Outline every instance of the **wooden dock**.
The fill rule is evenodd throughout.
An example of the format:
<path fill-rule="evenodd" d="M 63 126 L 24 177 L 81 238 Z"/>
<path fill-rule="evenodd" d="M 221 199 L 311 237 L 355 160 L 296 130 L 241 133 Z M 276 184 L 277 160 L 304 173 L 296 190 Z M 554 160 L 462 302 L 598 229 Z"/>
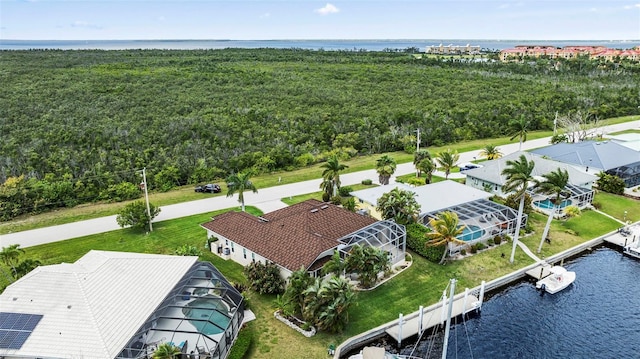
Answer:
<path fill-rule="evenodd" d="M 419 334 L 420 322 L 420 316 L 415 316 L 411 318 L 403 320 L 401 325 L 397 324 L 386 329 L 386 333 L 400 342 L 405 339 Z M 422 317 L 422 331 L 432 328 L 440 324 L 444 324 L 446 320 L 448 308 L 448 300 L 445 306 L 441 305 L 434 307 L 429 311 L 425 310 Z M 472 295 L 468 295 L 457 299 L 453 301 L 452 318 L 479 309 L 481 304 L 476 296 Z"/>
<path fill-rule="evenodd" d="M 624 247 L 635 243 L 637 245 L 638 241 L 640 241 L 640 224 L 633 224 L 635 225 L 627 226 L 623 227 L 624 230 L 619 231 L 616 233 L 605 238 L 604 241 L 617 246 Z"/>
<path fill-rule="evenodd" d="M 535 278 L 533 279 L 539 280 L 548 276 L 551 274 L 550 270 L 551 266 L 549 264 L 545 263 L 540 265 L 525 272 L 529 276 Z"/>

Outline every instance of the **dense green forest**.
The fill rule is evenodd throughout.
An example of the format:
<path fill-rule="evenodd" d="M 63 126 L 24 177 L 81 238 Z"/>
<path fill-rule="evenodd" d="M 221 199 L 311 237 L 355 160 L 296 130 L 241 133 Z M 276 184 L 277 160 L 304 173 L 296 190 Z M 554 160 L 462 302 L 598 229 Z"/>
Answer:
<path fill-rule="evenodd" d="M 564 114 L 579 110 L 599 118 L 638 114 L 640 75 L 638 64 L 603 65 L 585 60 L 570 61 L 538 60 L 522 64 L 456 58 L 418 58 L 403 52 L 321 51 L 294 49 L 228 49 L 220 50 L 184 50 L 64 51 L 60 50 L 0 51 L 0 132 L 0 219 L 98 200 L 120 200 L 140 196 L 138 170 L 146 166 L 150 190 L 167 190 L 174 186 L 213 180 L 249 167 L 259 172 L 300 167 L 325 159 L 333 153 L 344 157 L 414 148 L 416 129 L 420 128 L 422 147 L 508 134 L 510 121 L 523 115 L 529 122 L 529 130 L 550 129 L 556 112 Z"/>

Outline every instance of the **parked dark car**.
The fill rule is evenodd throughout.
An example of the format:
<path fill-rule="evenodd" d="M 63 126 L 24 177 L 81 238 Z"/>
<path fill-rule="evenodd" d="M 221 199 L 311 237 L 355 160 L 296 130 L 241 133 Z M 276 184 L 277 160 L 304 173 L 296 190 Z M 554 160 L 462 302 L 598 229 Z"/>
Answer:
<path fill-rule="evenodd" d="M 205 185 L 200 185 L 195 187 L 195 192 L 210 193 L 220 193 L 221 191 L 221 187 L 217 184 L 207 184 Z"/>

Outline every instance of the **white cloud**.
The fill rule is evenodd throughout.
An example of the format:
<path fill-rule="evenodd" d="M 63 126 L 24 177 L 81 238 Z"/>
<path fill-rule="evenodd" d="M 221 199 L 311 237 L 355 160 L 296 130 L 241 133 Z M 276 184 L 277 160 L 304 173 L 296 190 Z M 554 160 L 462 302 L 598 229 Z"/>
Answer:
<path fill-rule="evenodd" d="M 164 16 L 160 16 L 156 18 L 158 19 L 157 20 L 162 22 L 165 21 L 165 17 Z"/>
<path fill-rule="evenodd" d="M 314 12 L 318 13 L 321 15 L 326 15 L 334 13 L 338 13 L 340 10 L 335 6 L 329 3 L 327 3 L 324 7 L 314 10 Z"/>
<path fill-rule="evenodd" d="M 636 3 L 638 4 L 624 6 L 624 9 L 629 9 L 640 8 L 640 3 Z"/>
<path fill-rule="evenodd" d="M 262 14 L 258 17 L 261 18 L 268 18 L 270 17 L 270 13 L 267 12 L 267 13 Z"/>

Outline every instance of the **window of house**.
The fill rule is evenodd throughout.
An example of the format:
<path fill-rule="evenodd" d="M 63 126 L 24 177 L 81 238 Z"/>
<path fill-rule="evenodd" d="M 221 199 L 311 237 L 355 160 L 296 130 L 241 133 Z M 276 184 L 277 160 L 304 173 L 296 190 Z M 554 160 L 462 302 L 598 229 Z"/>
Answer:
<path fill-rule="evenodd" d="M 495 191 L 499 190 L 498 189 L 498 185 L 496 183 L 495 187 Z"/>
<path fill-rule="evenodd" d="M 474 185 L 478 185 L 478 179 L 476 178 L 473 179 Z"/>
<path fill-rule="evenodd" d="M 252 252 L 251 254 L 252 260 L 253 261 L 255 261 L 255 253 Z"/>
<path fill-rule="evenodd" d="M 231 242 L 231 251 L 234 252 L 234 244 L 235 243 Z"/>
<path fill-rule="evenodd" d="M 243 258 L 246 259 L 247 257 L 246 248 L 243 248 Z"/>

